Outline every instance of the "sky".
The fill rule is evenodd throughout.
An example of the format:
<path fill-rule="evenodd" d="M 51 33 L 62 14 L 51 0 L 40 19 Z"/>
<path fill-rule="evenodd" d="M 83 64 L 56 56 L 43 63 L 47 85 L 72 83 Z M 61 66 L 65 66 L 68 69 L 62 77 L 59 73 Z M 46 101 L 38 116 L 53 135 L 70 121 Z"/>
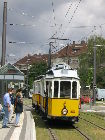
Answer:
<path fill-rule="evenodd" d="M 49 42 L 54 42 L 53 45 L 56 48 L 52 47 L 52 52 L 56 51 L 67 44 L 76 41 L 76 43 L 80 43 L 81 40 L 86 40 L 92 35 L 100 35 L 105 38 L 105 5 L 105 0 L 71 0 L 7 0 L 7 22 L 6 43 L 6 62 L 14 63 L 15 62 L 20 59 L 29 54 L 34 55 L 32 54 L 37 54 L 42 53 L 40 54 L 48 53 L 49 47 Z M 2 38 L 3 18 L 3 11 L 4 1 L 2 0 L 0 2 L 0 57 L 1 59 L 2 45 Z M 52 36 L 56 38 L 58 38 L 69 39 L 65 41 L 60 40 L 56 40 L 55 44 L 55 40 L 51 39 Z M 14 42 L 16 43 L 9 43 L 10 41 Z M 12 26 L 9 24 L 13 24 Z"/>

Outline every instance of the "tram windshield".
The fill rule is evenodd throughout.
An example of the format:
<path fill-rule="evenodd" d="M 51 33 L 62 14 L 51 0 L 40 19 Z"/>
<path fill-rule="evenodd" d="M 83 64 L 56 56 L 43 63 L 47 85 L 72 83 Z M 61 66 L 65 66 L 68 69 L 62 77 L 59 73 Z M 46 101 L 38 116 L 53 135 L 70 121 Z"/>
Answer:
<path fill-rule="evenodd" d="M 70 98 L 71 96 L 71 82 L 69 81 L 61 81 L 60 84 L 60 97 Z"/>

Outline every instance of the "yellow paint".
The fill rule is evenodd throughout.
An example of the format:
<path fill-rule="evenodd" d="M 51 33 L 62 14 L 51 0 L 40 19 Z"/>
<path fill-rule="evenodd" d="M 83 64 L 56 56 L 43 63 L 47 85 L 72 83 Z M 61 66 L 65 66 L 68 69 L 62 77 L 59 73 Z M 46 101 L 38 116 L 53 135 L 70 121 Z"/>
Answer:
<path fill-rule="evenodd" d="M 78 116 L 79 114 L 79 101 L 81 100 L 67 99 L 54 99 L 48 98 L 48 115 L 51 116 L 56 116 L 60 117 L 61 116 L 65 116 L 69 117 L 72 116 L 70 117 L 74 116 Z M 33 103 L 37 103 L 38 107 L 40 104 L 41 108 L 43 108 L 45 111 L 45 104 L 46 100 L 45 97 L 42 96 L 38 94 L 33 94 L 32 98 L 33 102 Z M 62 114 L 62 109 L 65 108 L 68 110 L 68 113 L 65 115 Z"/>
<path fill-rule="evenodd" d="M 32 97 L 32 101 L 34 104 L 39 106 L 39 99 L 40 95 L 36 93 L 37 94 L 33 94 Z"/>
<path fill-rule="evenodd" d="M 71 99 L 73 100 L 69 99 L 50 99 L 49 97 L 48 102 L 48 115 L 53 116 L 68 116 L 66 117 L 73 116 L 78 116 L 79 114 L 79 100 L 75 100 Z M 69 112 L 65 115 L 62 114 L 62 109 L 65 107 L 68 111 Z"/>
<path fill-rule="evenodd" d="M 43 96 L 40 95 L 40 106 L 43 107 Z"/>

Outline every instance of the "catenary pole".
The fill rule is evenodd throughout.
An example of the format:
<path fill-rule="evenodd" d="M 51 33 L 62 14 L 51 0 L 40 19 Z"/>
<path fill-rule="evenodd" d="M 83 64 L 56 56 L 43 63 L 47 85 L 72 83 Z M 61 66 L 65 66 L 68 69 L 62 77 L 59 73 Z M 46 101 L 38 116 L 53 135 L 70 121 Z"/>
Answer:
<path fill-rule="evenodd" d="M 2 55 L 1 62 L 1 66 L 4 66 L 5 64 L 6 50 L 6 32 L 7 18 L 7 2 L 4 2 L 3 16 L 3 25 L 2 38 Z"/>
<path fill-rule="evenodd" d="M 94 42 L 94 73 L 93 86 L 93 104 L 95 104 L 96 98 L 96 44 Z"/>

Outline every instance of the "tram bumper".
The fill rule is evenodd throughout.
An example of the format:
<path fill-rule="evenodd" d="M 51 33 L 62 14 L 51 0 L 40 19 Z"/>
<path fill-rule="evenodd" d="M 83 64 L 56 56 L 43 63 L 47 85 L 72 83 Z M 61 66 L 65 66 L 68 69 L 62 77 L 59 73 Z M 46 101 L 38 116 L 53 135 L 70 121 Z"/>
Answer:
<path fill-rule="evenodd" d="M 59 116 L 47 116 L 47 118 L 55 120 L 63 120 L 73 122 L 78 122 L 79 118 L 78 120 L 78 117 L 74 117 L 76 116 L 72 117 L 62 116 L 57 117 Z"/>

